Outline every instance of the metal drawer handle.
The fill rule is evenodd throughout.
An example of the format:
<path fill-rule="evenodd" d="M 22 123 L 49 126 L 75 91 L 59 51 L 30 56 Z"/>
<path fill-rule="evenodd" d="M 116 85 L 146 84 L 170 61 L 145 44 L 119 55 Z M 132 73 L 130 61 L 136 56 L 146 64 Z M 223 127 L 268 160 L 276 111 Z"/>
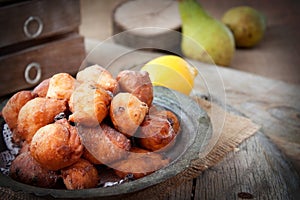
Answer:
<path fill-rule="evenodd" d="M 33 62 L 29 64 L 26 67 L 24 75 L 25 79 L 28 84 L 33 84 L 31 85 L 38 83 L 41 78 L 41 68 L 39 63 Z M 30 74 L 31 69 L 35 69 L 36 71 L 36 75 L 34 79 L 31 78 L 29 74 Z"/>
<path fill-rule="evenodd" d="M 41 33 L 43 29 L 43 23 L 41 19 L 37 16 L 31 16 L 29 17 L 28 17 L 24 24 L 23 28 L 25 35 L 29 38 L 34 38 L 38 37 Z M 35 22 L 38 24 L 38 28 L 37 28 L 36 32 L 31 33 L 29 30 L 29 26 L 31 22 L 32 23 Z"/>

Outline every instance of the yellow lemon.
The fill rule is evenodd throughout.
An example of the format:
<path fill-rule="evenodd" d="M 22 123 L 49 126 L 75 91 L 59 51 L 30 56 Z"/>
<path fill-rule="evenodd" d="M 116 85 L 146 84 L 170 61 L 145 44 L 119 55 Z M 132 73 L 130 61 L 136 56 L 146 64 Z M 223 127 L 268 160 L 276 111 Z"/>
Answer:
<path fill-rule="evenodd" d="M 151 81 L 154 86 L 162 86 L 170 88 L 178 91 L 184 94 L 189 95 L 194 86 L 194 79 L 198 73 L 197 69 L 191 66 L 182 58 L 178 56 L 170 55 L 165 55 L 167 56 L 162 56 L 154 59 L 150 61 L 143 66 L 141 70 L 144 71 L 148 71 Z"/>

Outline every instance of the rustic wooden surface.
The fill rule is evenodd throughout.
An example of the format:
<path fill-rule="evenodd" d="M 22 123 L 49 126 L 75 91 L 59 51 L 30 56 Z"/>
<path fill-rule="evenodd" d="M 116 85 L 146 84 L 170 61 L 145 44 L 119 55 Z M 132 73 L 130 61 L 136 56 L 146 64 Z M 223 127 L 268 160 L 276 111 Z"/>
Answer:
<path fill-rule="evenodd" d="M 261 125 L 263 131 L 292 161 L 300 172 L 300 135 L 299 137 L 300 129 L 300 117 L 299 119 L 300 111 L 300 106 L 299 102 L 300 98 L 300 89 L 299 85 L 288 84 L 281 81 L 277 81 L 230 69 L 220 68 L 220 73 L 223 78 L 227 104 L 231 105 L 236 109 L 243 113 L 257 123 Z M 210 70 L 205 70 L 206 77 L 211 80 L 208 81 L 213 83 L 213 72 Z M 213 95 L 218 96 L 218 91 L 212 91 Z"/>
<path fill-rule="evenodd" d="M 290 164 L 285 161 L 285 158 L 278 150 L 262 133 L 258 133 L 243 143 L 236 152 L 229 153 L 223 161 L 211 168 L 207 170 L 200 176 L 196 179 L 187 182 L 183 185 L 169 194 L 168 199 L 172 200 L 179 199 L 235 199 L 258 199 L 296 199 L 300 197 L 299 188 L 299 177 L 295 176 L 289 176 L 295 173 Z"/>

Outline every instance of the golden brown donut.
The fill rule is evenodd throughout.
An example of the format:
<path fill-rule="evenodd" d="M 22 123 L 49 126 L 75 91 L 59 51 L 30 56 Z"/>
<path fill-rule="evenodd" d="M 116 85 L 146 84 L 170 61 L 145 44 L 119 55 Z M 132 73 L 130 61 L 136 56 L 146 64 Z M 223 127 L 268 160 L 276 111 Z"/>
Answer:
<path fill-rule="evenodd" d="M 97 186 L 99 181 L 99 176 L 97 170 L 91 163 L 86 160 L 82 159 L 81 159 L 77 161 L 77 162 L 70 166 L 61 170 L 63 181 L 67 189 L 71 190 L 93 188 Z"/>
<path fill-rule="evenodd" d="M 55 186 L 59 177 L 58 173 L 44 168 L 32 157 L 29 151 L 27 151 L 17 156 L 15 160 L 12 163 L 10 167 L 10 172 L 9 176 L 13 178 L 14 180 L 27 184 L 40 187 L 47 188 L 51 188 Z"/>
<path fill-rule="evenodd" d="M 8 101 L 4 107 L 2 111 L 2 115 L 5 121 L 9 127 L 12 132 L 13 130 L 17 128 L 17 124 L 19 112 L 24 105 L 29 101 L 34 98 L 33 94 L 29 91 L 20 91 L 13 95 Z"/>
<path fill-rule="evenodd" d="M 69 104 L 72 115 L 69 116 L 69 120 L 73 122 L 78 123 L 81 125 L 89 126 L 91 127 L 99 125 L 102 121 L 107 115 L 109 110 L 109 106 L 112 98 L 111 94 L 109 92 L 98 86 L 93 82 L 84 82 L 77 87 L 74 91 L 71 97 Z"/>
<path fill-rule="evenodd" d="M 135 147 L 130 149 L 131 152 L 128 157 L 127 159 L 121 160 L 113 164 L 112 167 L 117 175 L 121 178 L 125 178 L 126 175 L 131 174 L 132 174 L 135 179 L 137 179 L 141 178 L 158 170 L 168 165 L 169 163 L 169 159 L 167 159 L 163 158 L 160 154 L 148 151 L 140 148 Z"/>
<path fill-rule="evenodd" d="M 32 92 L 35 96 L 42 97 L 46 97 L 48 91 L 50 80 L 50 78 L 49 78 L 47 79 L 46 79 L 40 83 L 34 88 Z"/>
<path fill-rule="evenodd" d="M 78 129 L 82 139 L 82 141 L 85 147 L 96 160 L 100 163 L 105 164 L 109 164 L 113 162 L 127 157 L 129 151 L 131 147 L 130 139 L 129 141 L 124 135 L 107 125 L 103 124 L 98 127 L 89 127 L 79 126 Z"/>
<path fill-rule="evenodd" d="M 102 67 L 98 65 L 94 65 L 89 67 L 88 67 L 81 71 L 77 73 L 76 78 L 78 81 L 83 82 L 90 81 L 94 82 L 104 89 L 107 90 L 108 90 L 113 93 L 116 93 L 118 90 L 118 84 L 109 71 Z"/>
<path fill-rule="evenodd" d="M 133 136 L 137 129 L 144 119 L 145 116 L 148 111 L 148 107 L 146 103 L 142 102 L 136 97 L 133 95 L 129 93 L 118 93 L 113 99 L 111 103 L 110 112 L 110 117 L 113 124 L 116 129 L 127 136 Z"/>
<path fill-rule="evenodd" d="M 71 94 L 72 94 L 75 87 L 75 82 L 76 80 L 70 75 L 66 73 L 60 73 L 53 75 L 50 79 L 49 86 L 46 97 L 50 98 L 59 99 L 64 99 L 68 101 L 70 98 Z"/>
<path fill-rule="evenodd" d="M 26 103 L 21 109 L 18 116 L 18 121 L 17 134 L 22 138 L 29 142 L 30 142 L 33 136 L 39 128 L 40 128 L 50 123 L 54 122 L 54 117 L 58 114 L 65 111 L 67 109 L 65 100 L 50 99 L 38 97 L 36 98 L 31 100 Z"/>
<path fill-rule="evenodd" d="M 82 154 L 83 150 L 83 146 L 79 137 L 77 129 L 69 124 L 66 119 L 62 119 L 52 124 L 47 125 L 39 129 L 33 137 L 31 142 L 30 149 L 31 155 L 45 168 L 51 170 L 58 170 L 71 165 L 78 161 Z"/>
<path fill-rule="evenodd" d="M 132 94 L 138 98 L 141 101 L 145 103 L 150 107 L 152 103 L 153 97 L 153 89 L 151 81 L 148 72 L 144 71 L 138 71 L 124 70 L 119 73 L 116 79 L 118 81 L 119 87 L 121 92 L 127 92 Z"/>
<path fill-rule="evenodd" d="M 168 110 L 158 110 L 154 112 L 153 111 L 153 115 L 159 116 L 168 120 L 173 128 L 173 129 L 176 135 L 179 132 L 180 128 L 180 124 L 178 119 L 176 115 L 172 112 Z"/>
<path fill-rule="evenodd" d="M 20 148 L 18 155 L 19 154 L 25 153 L 30 151 L 30 143 L 26 142 L 28 141 L 23 141 L 22 143 L 21 141 Z"/>
<path fill-rule="evenodd" d="M 179 129 L 178 124 L 178 120 L 177 118 L 172 112 L 168 111 L 158 111 L 156 112 L 146 116 L 145 119 L 141 125 L 137 134 L 136 135 L 138 144 L 142 147 L 151 151 L 155 151 L 160 150 L 168 146 L 169 147 L 173 145 L 178 129 Z M 174 129 L 172 125 L 174 125 L 176 132 Z"/>
<path fill-rule="evenodd" d="M 88 161 L 93 164 L 98 165 L 102 164 L 102 162 L 101 162 L 94 157 L 93 154 L 92 154 L 85 148 L 84 148 L 82 157 Z"/>

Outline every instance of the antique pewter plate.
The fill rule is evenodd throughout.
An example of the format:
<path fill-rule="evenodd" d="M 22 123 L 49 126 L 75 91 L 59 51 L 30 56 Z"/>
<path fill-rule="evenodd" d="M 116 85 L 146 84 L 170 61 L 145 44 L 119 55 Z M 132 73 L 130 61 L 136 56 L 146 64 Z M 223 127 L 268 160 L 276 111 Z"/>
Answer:
<path fill-rule="evenodd" d="M 198 159 L 200 153 L 205 151 L 206 147 L 212 136 L 212 126 L 209 118 L 205 111 L 191 98 L 180 93 L 164 87 L 154 87 L 154 98 L 153 103 L 158 106 L 162 107 L 175 113 L 180 121 L 181 131 L 177 137 L 175 145 L 165 153 L 172 159 L 169 165 L 143 178 L 109 187 L 102 187 L 90 189 L 76 190 L 52 189 L 41 188 L 28 185 L 15 181 L 6 175 L 0 174 L 0 186 L 4 187 L 8 187 L 15 191 L 21 191 L 27 193 L 32 193 L 39 196 L 51 196 L 57 198 L 90 198 L 94 197 L 106 199 L 118 196 L 127 195 L 161 183 L 177 175 L 191 165 L 191 161 Z M 3 123 L 1 125 L 1 132 L 2 134 Z"/>

